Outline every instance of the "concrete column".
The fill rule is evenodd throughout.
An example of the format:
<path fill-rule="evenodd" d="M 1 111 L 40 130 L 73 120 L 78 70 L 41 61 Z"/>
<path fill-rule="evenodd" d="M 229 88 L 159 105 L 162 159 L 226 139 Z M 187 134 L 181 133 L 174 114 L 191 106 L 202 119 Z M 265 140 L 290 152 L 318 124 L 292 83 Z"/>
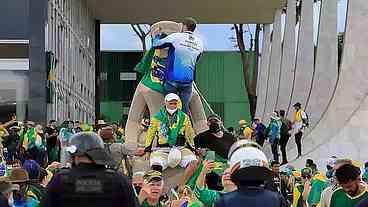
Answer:
<path fill-rule="evenodd" d="M 281 20 L 282 10 L 277 10 L 275 17 L 275 22 L 273 25 L 273 30 L 271 52 L 271 57 L 269 67 L 268 77 L 268 81 L 266 95 L 264 119 L 265 123 L 269 123 L 271 113 L 275 110 L 278 92 L 279 84 L 280 73 L 281 59 L 281 41 L 282 37 L 281 26 Z"/>
<path fill-rule="evenodd" d="M 29 24 L 32 25 L 29 29 L 29 35 L 30 39 L 29 50 L 30 67 L 29 74 L 29 91 L 28 114 L 28 119 L 33 121 L 42 123 L 46 123 L 47 117 L 46 90 L 47 75 L 45 57 L 46 59 L 45 48 L 45 22 L 47 18 L 47 0 L 38 0 L 36 1 L 30 1 Z"/>
<path fill-rule="evenodd" d="M 28 84 L 28 79 L 24 76 L 18 79 L 16 83 L 16 112 L 17 120 L 25 120 L 26 118 L 27 101 L 28 97 L 28 92 L 27 87 L 29 83 Z"/>
<path fill-rule="evenodd" d="M 263 36 L 263 44 L 262 48 L 261 61 L 259 75 L 259 79 L 258 84 L 260 84 L 259 86 L 257 104 L 256 116 L 262 118 L 264 113 L 267 85 L 268 71 L 270 56 L 270 44 L 271 46 L 270 39 L 270 33 L 271 35 L 270 25 L 266 24 L 268 25 L 264 25 Z"/>
<path fill-rule="evenodd" d="M 327 107 L 331 100 L 337 83 L 338 73 L 338 66 L 337 59 L 338 55 L 337 38 L 337 0 L 322 1 L 317 49 L 316 58 L 315 73 L 311 93 L 306 109 L 309 113 L 312 127 L 316 125 L 321 118 L 322 114 L 326 111 Z"/>
<path fill-rule="evenodd" d="M 292 96 L 289 109 L 289 117 L 291 112 L 293 112 L 292 105 L 297 102 L 300 102 L 304 107 L 308 99 L 312 81 L 314 68 L 314 54 L 313 31 L 313 0 L 303 0 L 302 3 L 301 15 L 298 45 L 295 74 L 294 84 Z"/>
<path fill-rule="evenodd" d="M 293 162 L 297 167 L 303 166 L 306 158 L 313 158 L 320 166 L 330 155 L 335 155 L 339 157 L 347 157 L 362 162 L 368 161 L 368 155 L 366 152 L 368 130 L 368 71 L 366 67 L 368 64 L 368 54 L 366 51 L 368 47 L 368 41 L 365 40 L 368 35 L 368 4 L 366 0 L 351 0 L 348 4 L 348 9 L 344 48 L 340 73 L 337 87 L 332 100 L 328 107 L 328 109 L 321 120 L 308 137 L 304 139 L 304 146 L 305 159 L 301 159 Z M 288 152 L 292 157 L 296 154 L 295 150 Z M 330 54 L 325 54 L 325 58 L 330 58 Z"/>
<path fill-rule="evenodd" d="M 295 45 L 296 11 L 296 0 L 288 0 L 287 7 L 285 31 L 284 35 L 282 57 L 282 62 L 281 67 L 279 91 L 278 92 L 277 107 L 275 108 L 280 109 L 287 110 L 290 102 L 293 84 L 294 73 L 295 65 Z"/>

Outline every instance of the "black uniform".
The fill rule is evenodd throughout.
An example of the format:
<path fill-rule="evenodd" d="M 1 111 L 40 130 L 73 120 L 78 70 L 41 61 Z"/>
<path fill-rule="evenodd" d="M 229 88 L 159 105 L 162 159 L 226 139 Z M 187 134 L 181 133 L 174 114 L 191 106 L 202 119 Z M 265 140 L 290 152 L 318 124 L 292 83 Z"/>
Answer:
<path fill-rule="evenodd" d="M 64 169 L 56 174 L 49 184 L 47 190 L 47 195 L 43 202 L 43 206 L 48 207 L 96 207 L 106 206 L 113 207 L 123 206 L 128 207 L 138 207 L 139 205 L 131 184 L 126 177 L 113 170 L 107 169 L 105 167 L 92 164 L 83 164 L 72 168 L 73 169 Z"/>
<path fill-rule="evenodd" d="M 265 189 L 261 187 L 250 187 L 240 186 L 239 190 L 223 195 L 219 201 L 215 205 L 215 207 L 242 207 L 246 206 L 257 207 L 288 207 L 285 201 L 279 193 L 273 192 Z"/>

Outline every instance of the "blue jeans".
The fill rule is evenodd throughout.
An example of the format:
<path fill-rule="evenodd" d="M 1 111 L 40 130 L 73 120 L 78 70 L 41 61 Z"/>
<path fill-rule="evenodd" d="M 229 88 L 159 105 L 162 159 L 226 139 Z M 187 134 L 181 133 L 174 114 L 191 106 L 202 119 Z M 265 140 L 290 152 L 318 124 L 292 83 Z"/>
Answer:
<path fill-rule="evenodd" d="M 181 83 L 169 81 L 165 81 L 164 86 L 164 91 L 165 95 L 170 94 L 168 93 L 173 93 L 177 94 L 180 98 L 183 106 L 182 109 L 186 114 L 190 115 L 189 104 L 190 99 L 192 95 L 192 83 Z"/>

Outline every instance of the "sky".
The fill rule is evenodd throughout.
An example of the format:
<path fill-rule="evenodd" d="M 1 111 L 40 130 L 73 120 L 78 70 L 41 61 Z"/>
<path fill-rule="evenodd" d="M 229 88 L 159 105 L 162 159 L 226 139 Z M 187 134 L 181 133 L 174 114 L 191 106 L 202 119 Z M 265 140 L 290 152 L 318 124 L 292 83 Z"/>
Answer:
<path fill-rule="evenodd" d="M 101 27 L 101 50 L 134 51 L 141 50 L 141 44 L 139 39 L 131 28 L 129 24 L 102 24 Z M 234 42 L 229 38 L 234 37 L 234 31 L 231 30 L 233 24 L 199 24 L 195 33 L 202 39 L 206 51 L 222 51 L 237 50 Z M 347 4 L 347 0 L 339 0 L 338 5 L 338 32 L 344 31 L 345 25 L 346 10 Z M 319 3 L 314 6 L 314 18 L 315 22 L 314 26 L 316 32 L 318 30 L 318 23 L 320 6 Z M 255 25 L 250 25 L 248 29 L 254 34 L 255 30 Z M 249 45 L 250 37 L 249 33 L 245 34 L 248 45 Z M 315 43 L 317 38 L 317 32 L 315 33 L 314 37 Z M 282 22 L 284 25 L 285 17 L 283 17 Z M 148 47 L 149 45 L 149 40 L 147 39 Z"/>

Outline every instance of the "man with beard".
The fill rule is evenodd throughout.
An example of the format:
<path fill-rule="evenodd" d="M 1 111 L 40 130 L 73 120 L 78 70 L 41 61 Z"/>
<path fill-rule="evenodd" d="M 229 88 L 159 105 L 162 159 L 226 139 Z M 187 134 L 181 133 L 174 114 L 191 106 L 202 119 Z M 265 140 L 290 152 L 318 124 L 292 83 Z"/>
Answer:
<path fill-rule="evenodd" d="M 340 187 L 333 192 L 331 199 L 330 207 L 354 207 L 362 200 L 368 198 L 368 189 L 366 184 L 362 183 L 360 177 L 361 172 L 359 168 L 351 164 L 345 164 L 337 169 L 335 174 Z"/>

